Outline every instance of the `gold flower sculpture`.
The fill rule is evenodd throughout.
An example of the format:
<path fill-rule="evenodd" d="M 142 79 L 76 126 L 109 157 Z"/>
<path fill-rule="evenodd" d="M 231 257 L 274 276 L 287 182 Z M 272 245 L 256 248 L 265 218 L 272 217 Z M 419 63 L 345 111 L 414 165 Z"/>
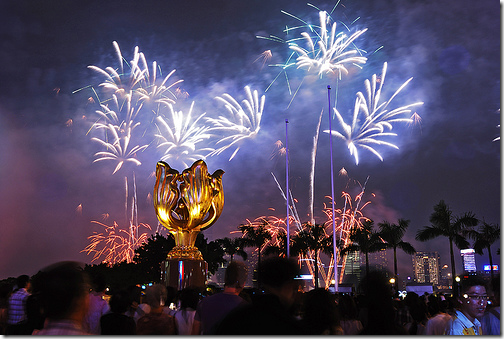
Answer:
<path fill-rule="evenodd" d="M 209 175 L 206 163 L 202 160 L 198 160 L 189 168 L 180 173 L 161 160 L 156 165 L 156 180 L 153 197 L 156 214 L 159 221 L 174 236 L 176 245 L 168 254 L 167 259 L 180 259 L 203 260 L 201 252 L 194 246 L 197 235 L 200 231 L 208 228 L 218 219 L 222 211 L 224 203 L 224 195 L 222 185 L 222 176 L 225 172 L 220 169 Z"/>

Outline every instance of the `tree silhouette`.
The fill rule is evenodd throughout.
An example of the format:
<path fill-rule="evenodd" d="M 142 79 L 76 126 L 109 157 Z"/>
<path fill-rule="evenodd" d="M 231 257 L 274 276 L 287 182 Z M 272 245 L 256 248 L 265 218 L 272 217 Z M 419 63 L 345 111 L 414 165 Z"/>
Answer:
<path fill-rule="evenodd" d="M 472 212 L 467 212 L 461 216 L 453 216 L 449 206 L 445 204 L 444 200 L 441 200 L 438 204 L 434 206 L 434 211 L 430 217 L 431 226 L 426 226 L 417 232 L 415 239 L 423 242 L 442 236 L 449 238 L 452 275 L 453 283 L 456 275 L 456 271 L 453 248 L 453 242 L 460 249 L 464 249 L 469 247 L 469 242 L 465 239 L 464 234 L 469 228 L 477 225 L 478 221 Z M 456 295 L 458 291 L 458 286 L 454 283 L 453 284 L 454 294 Z"/>
<path fill-rule="evenodd" d="M 132 263 L 122 262 L 110 266 L 106 264 L 92 265 L 86 265 L 85 270 L 91 274 L 99 273 L 104 275 L 110 287 L 114 289 L 126 288 L 131 285 L 151 283 L 159 283 L 161 276 L 161 263 L 165 260 L 169 252 L 175 245 L 175 241 L 172 234 L 164 235 L 157 233 L 155 235 L 151 235 L 144 244 L 135 250 L 135 255 Z M 208 274 L 210 275 L 215 273 L 221 264 L 225 262 L 223 249 L 217 241 L 208 242 L 202 233 L 199 233 L 196 239 L 195 244 L 202 254 L 203 258 L 208 264 Z"/>
<path fill-rule="evenodd" d="M 122 289 L 126 289 L 130 286 L 134 286 L 140 284 L 146 284 L 153 281 L 149 277 L 144 274 L 139 265 L 132 262 L 130 263 L 124 262 L 117 263 L 111 266 L 105 263 L 91 265 L 85 264 L 84 270 L 91 276 L 98 273 L 105 277 L 106 283 L 112 293 L 115 291 Z"/>
<path fill-rule="evenodd" d="M 352 227 L 349 239 L 353 242 L 349 245 L 348 245 L 341 250 L 342 255 L 352 251 L 358 251 L 364 253 L 365 257 L 366 265 L 366 275 L 369 275 L 369 263 L 368 254 L 370 253 L 377 252 L 385 248 L 383 241 L 382 241 L 378 232 L 373 231 L 373 220 L 367 220 L 362 223 L 362 227 L 356 226 Z"/>
<path fill-rule="evenodd" d="M 242 257 L 244 259 L 242 260 L 247 260 L 248 254 L 244 251 L 245 243 L 244 239 L 240 237 L 234 238 L 232 238 L 226 237 L 221 239 L 217 239 L 217 241 L 221 246 L 225 254 L 229 255 L 230 257 L 230 261 L 233 261 L 234 257 L 234 255 L 238 255 Z"/>
<path fill-rule="evenodd" d="M 278 240 L 276 244 L 266 246 L 264 250 L 264 255 L 265 255 L 275 254 L 282 257 L 286 257 L 287 253 L 287 235 L 285 230 L 280 228 L 276 236 Z"/>
<path fill-rule="evenodd" d="M 243 233 L 243 237 L 244 241 L 246 247 L 254 247 L 258 249 L 258 267 L 261 262 L 261 256 L 262 248 L 272 237 L 270 233 L 266 228 L 268 224 L 266 220 L 263 220 L 262 224 L 255 226 L 251 223 L 247 224 L 248 225 L 243 224 L 239 226 L 239 230 Z M 257 279 L 259 288 L 261 284 L 260 276 L 258 270 L 258 275 Z"/>
<path fill-rule="evenodd" d="M 161 234 L 157 233 L 155 235 L 151 235 L 144 244 L 135 250 L 134 262 L 137 264 L 147 282 L 159 282 L 161 275 L 161 262 L 165 260 L 169 251 L 175 246 L 175 241 L 173 235 L 169 234 L 166 237 Z"/>
<path fill-rule="evenodd" d="M 225 253 L 220 244 L 217 240 L 208 242 L 208 239 L 204 237 L 204 233 L 199 232 L 196 238 L 195 245 L 202 254 L 203 258 L 208 264 L 208 274 L 209 276 L 215 273 L 221 265 L 227 261 L 224 258 Z"/>
<path fill-rule="evenodd" d="M 315 259 L 314 272 L 315 270 L 315 288 L 319 288 L 318 279 L 319 272 L 318 265 L 319 252 L 322 252 L 331 255 L 333 250 L 332 243 L 332 236 L 327 235 L 323 226 L 319 224 L 312 224 L 308 222 L 302 225 L 302 230 L 297 233 L 293 238 L 293 243 L 292 250 L 294 255 L 302 254 L 306 257 L 311 251 Z"/>
<path fill-rule="evenodd" d="M 415 248 L 409 243 L 402 240 L 410 221 L 403 219 L 398 219 L 398 224 L 392 224 L 386 221 L 378 224 L 380 231 L 379 233 L 384 242 L 385 248 L 392 248 L 394 257 L 394 270 L 395 286 L 395 290 L 398 291 L 397 248 L 401 249 L 406 253 L 411 255 L 416 252 Z"/>
<path fill-rule="evenodd" d="M 500 238 L 500 229 L 498 225 L 494 224 L 490 224 L 483 222 L 478 229 L 478 231 L 471 229 L 465 232 L 467 236 L 475 241 L 473 247 L 476 253 L 483 256 L 483 249 L 487 249 L 491 268 L 491 276 L 493 280 L 494 278 L 493 263 L 491 251 L 491 245 L 495 242 Z"/>

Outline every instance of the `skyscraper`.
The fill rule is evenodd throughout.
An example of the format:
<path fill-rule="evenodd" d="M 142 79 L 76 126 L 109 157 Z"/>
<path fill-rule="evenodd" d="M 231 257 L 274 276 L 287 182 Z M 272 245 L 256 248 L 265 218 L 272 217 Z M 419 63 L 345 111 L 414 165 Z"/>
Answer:
<path fill-rule="evenodd" d="M 413 268 L 415 276 L 415 281 L 418 283 L 430 283 L 434 285 L 438 285 L 440 280 L 440 257 L 438 252 L 417 252 L 412 256 L 413 262 Z"/>
<path fill-rule="evenodd" d="M 448 265 L 444 264 L 441 268 L 440 276 L 440 280 L 438 288 L 441 289 L 450 289 L 452 285 L 452 281 L 451 272 Z"/>
<path fill-rule="evenodd" d="M 362 273 L 361 268 L 360 251 L 352 251 L 347 254 L 345 262 L 345 266 L 344 273 L 343 282 L 348 283 L 354 283 L 355 286 L 357 286 L 361 279 L 361 275 Z"/>
<path fill-rule="evenodd" d="M 358 251 L 353 251 L 348 253 L 346 258 L 345 265 L 345 275 L 355 275 L 360 276 L 360 252 Z"/>
<path fill-rule="evenodd" d="M 475 253 L 474 249 L 462 249 L 460 251 L 462 258 L 464 267 L 464 271 L 471 274 L 476 274 L 476 268 Z"/>
<path fill-rule="evenodd" d="M 370 269 L 389 272 L 388 271 L 388 264 L 387 251 L 388 250 L 384 249 L 377 252 L 374 252 L 368 253 L 368 257 Z M 365 266 L 365 257 L 363 254 L 361 257 L 361 264 Z"/>

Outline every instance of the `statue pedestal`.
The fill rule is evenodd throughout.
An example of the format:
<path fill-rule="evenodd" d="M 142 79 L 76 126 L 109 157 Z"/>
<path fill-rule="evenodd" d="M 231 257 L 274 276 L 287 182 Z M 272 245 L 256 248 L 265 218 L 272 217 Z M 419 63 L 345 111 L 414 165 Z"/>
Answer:
<path fill-rule="evenodd" d="M 200 260 L 182 259 L 169 259 L 161 263 L 161 281 L 167 286 L 173 287 L 179 291 L 185 288 L 190 287 L 205 288 L 208 265 L 205 261 Z"/>

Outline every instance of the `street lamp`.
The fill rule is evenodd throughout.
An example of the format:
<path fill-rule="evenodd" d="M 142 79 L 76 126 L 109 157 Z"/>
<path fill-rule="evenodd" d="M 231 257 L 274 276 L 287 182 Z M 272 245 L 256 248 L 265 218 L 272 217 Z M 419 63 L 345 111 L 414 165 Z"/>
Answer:
<path fill-rule="evenodd" d="M 394 278 L 390 278 L 389 283 L 391 284 L 391 288 L 393 292 L 393 295 L 396 291 L 395 286 L 396 279 Z"/>
<path fill-rule="evenodd" d="M 454 296 L 458 296 L 460 289 L 460 284 L 461 278 L 458 276 L 456 276 L 454 280 L 455 280 L 455 283 L 453 285 L 453 294 Z"/>

